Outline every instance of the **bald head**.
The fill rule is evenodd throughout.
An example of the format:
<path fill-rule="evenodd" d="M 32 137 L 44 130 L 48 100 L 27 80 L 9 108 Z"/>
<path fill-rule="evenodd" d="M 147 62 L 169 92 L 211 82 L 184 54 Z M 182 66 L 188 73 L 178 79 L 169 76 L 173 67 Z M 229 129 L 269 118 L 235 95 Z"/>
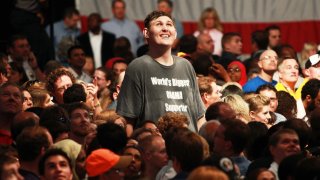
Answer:
<path fill-rule="evenodd" d="M 206 52 L 211 54 L 214 50 L 214 42 L 210 35 L 206 33 L 201 33 L 197 38 L 198 43 L 197 46 L 197 50 L 200 52 Z"/>

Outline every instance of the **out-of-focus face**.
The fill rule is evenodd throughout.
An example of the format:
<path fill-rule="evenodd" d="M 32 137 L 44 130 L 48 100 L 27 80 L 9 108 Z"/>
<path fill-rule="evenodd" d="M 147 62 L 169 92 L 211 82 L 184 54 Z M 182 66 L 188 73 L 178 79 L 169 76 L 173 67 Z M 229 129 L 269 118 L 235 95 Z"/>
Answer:
<path fill-rule="evenodd" d="M 114 4 L 114 8 L 113 6 L 112 10 L 114 17 L 121 20 L 125 18 L 125 4 L 122 2 L 117 2 Z"/>
<path fill-rule="evenodd" d="M 85 52 L 82 49 L 78 48 L 73 50 L 72 51 L 70 55 L 70 58 L 68 60 L 69 64 L 74 67 L 77 68 L 78 68 L 82 69 L 86 62 Z"/>
<path fill-rule="evenodd" d="M 240 67 L 236 64 L 231 64 L 233 65 L 229 65 L 227 69 L 227 71 L 229 75 L 229 76 L 233 82 L 239 82 L 241 78 L 241 71 Z"/>
<path fill-rule="evenodd" d="M 99 91 L 104 89 L 109 86 L 111 82 L 109 81 L 111 80 L 107 80 L 106 77 L 105 73 L 104 72 L 99 70 L 95 70 L 93 77 L 95 82 L 96 82 Z"/>
<path fill-rule="evenodd" d="M 269 98 L 270 100 L 270 111 L 275 112 L 278 106 L 278 100 L 276 94 L 277 93 L 271 90 L 266 90 L 268 89 L 261 91 L 260 90 L 260 94 L 265 96 Z"/>
<path fill-rule="evenodd" d="M 200 50 L 208 53 L 212 53 L 214 50 L 214 43 L 210 35 L 208 34 L 201 34 L 200 36 L 199 34 L 198 41 L 198 49 Z"/>
<path fill-rule="evenodd" d="M 176 29 L 175 29 L 173 21 L 169 17 L 165 16 L 160 16 L 159 18 L 155 19 L 150 22 L 150 27 L 149 29 L 145 28 L 144 31 L 144 36 L 147 40 L 149 44 L 155 44 L 159 46 L 169 46 L 171 47 L 175 40 L 177 35 Z"/>
<path fill-rule="evenodd" d="M 222 93 L 221 95 L 220 90 L 219 88 L 215 82 L 212 82 L 211 85 L 213 91 L 212 92 L 212 93 L 207 95 L 207 107 L 208 107 L 212 104 L 221 100 Z"/>
<path fill-rule="evenodd" d="M 42 106 L 43 107 L 45 108 L 51 106 L 55 104 L 52 102 L 53 98 L 48 94 L 47 94 L 44 102 Z"/>
<path fill-rule="evenodd" d="M 270 30 L 269 33 L 269 46 L 272 48 L 277 46 L 281 44 L 281 34 L 280 30 L 274 29 L 275 30 Z"/>
<path fill-rule="evenodd" d="M 316 79 L 320 80 L 320 62 L 312 66 L 305 70 L 305 74 L 311 79 Z"/>
<path fill-rule="evenodd" d="M 66 17 L 64 20 L 66 26 L 70 28 L 76 28 L 78 23 L 80 20 L 80 16 L 75 14 L 74 14 L 70 17 Z"/>
<path fill-rule="evenodd" d="M 286 133 L 284 134 L 282 134 L 276 146 L 270 146 L 269 148 L 272 155 L 275 161 L 280 161 L 289 156 L 292 155 L 296 154 L 300 152 L 300 148 L 299 139 L 297 135 L 296 134 Z"/>
<path fill-rule="evenodd" d="M 214 14 L 208 14 L 204 19 L 203 21 L 204 25 L 205 28 L 209 30 L 214 28 L 215 24 L 215 19 L 213 15 Z"/>
<path fill-rule="evenodd" d="M 23 93 L 23 98 L 24 96 L 22 110 L 25 111 L 27 109 L 32 107 L 33 105 L 32 97 L 30 93 L 28 91 L 24 90 Z"/>
<path fill-rule="evenodd" d="M 226 143 L 224 134 L 225 130 L 225 127 L 223 125 L 219 125 L 219 127 L 218 127 L 214 136 L 214 145 L 213 152 L 218 154 L 219 155 L 223 155 L 223 153 L 225 150 L 225 143 Z"/>
<path fill-rule="evenodd" d="M 138 174 L 141 170 L 142 160 L 140 152 L 137 149 L 133 148 L 128 148 L 124 151 L 123 155 L 129 155 L 133 157 L 133 158 L 130 164 L 125 171 L 125 175 L 128 177 L 130 177 Z"/>
<path fill-rule="evenodd" d="M 278 56 L 275 51 L 271 50 L 265 50 L 261 55 L 258 62 L 258 65 L 264 72 L 271 73 L 275 72 L 277 70 Z"/>
<path fill-rule="evenodd" d="M 101 20 L 102 19 L 98 16 L 94 15 L 90 16 L 89 15 L 88 22 L 88 29 L 92 31 L 95 31 L 100 30 Z"/>
<path fill-rule="evenodd" d="M 120 62 L 122 63 L 117 62 L 119 63 L 115 63 L 112 68 L 113 71 L 117 77 L 119 76 L 121 72 L 124 72 L 127 68 L 128 65 L 125 63 Z"/>
<path fill-rule="evenodd" d="M 13 47 L 11 47 L 9 48 L 10 54 L 11 55 L 17 60 L 22 60 L 26 59 L 29 55 L 31 51 L 31 48 L 27 39 L 18 39 L 13 43 Z"/>
<path fill-rule="evenodd" d="M 270 111 L 270 107 L 268 104 L 267 106 L 263 106 L 261 110 L 260 111 L 252 112 L 251 110 L 250 115 L 253 120 L 261 122 L 267 125 L 268 125 L 269 119 L 271 119 Z"/>
<path fill-rule="evenodd" d="M 18 161 L 14 163 L 4 163 L 2 169 L 1 177 L 0 179 L 7 180 L 22 180 L 24 179 L 22 175 L 19 172 L 20 165 Z"/>
<path fill-rule="evenodd" d="M 257 180 L 275 180 L 275 177 L 273 173 L 268 170 L 266 171 L 264 171 L 259 174 L 257 178 Z"/>
<path fill-rule="evenodd" d="M 150 160 L 149 158 L 150 164 L 151 164 L 157 168 L 161 168 L 165 165 L 167 164 L 168 160 L 168 155 L 167 157 L 165 142 L 163 138 L 159 136 L 154 139 L 152 143 L 152 150 L 148 153 L 150 153 Z"/>
<path fill-rule="evenodd" d="M 172 9 L 169 5 L 169 4 L 163 1 L 159 3 L 158 4 L 158 10 L 166 13 L 170 15 L 171 15 L 172 11 Z"/>
<path fill-rule="evenodd" d="M 62 76 L 58 78 L 54 84 L 54 92 L 52 92 L 52 94 L 57 102 L 59 104 L 63 104 L 63 95 L 66 89 L 73 85 L 71 78 L 70 77 L 66 75 L 62 75 Z"/>
<path fill-rule="evenodd" d="M 145 123 L 143 127 L 146 129 L 148 129 L 154 132 L 155 133 L 156 133 L 161 136 L 161 135 L 158 128 L 157 127 L 154 123 L 148 122 L 146 123 Z"/>
<path fill-rule="evenodd" d="M 299 65 L 295 59 L 285 59 L 283 63 L 281 67 L 280 67 L 278 71 L 279 71 L 279 77 L 281 81 L 282 82 L 289 83 L 293 83 L 297 82 L 299 75 Z"/>
<path fill-rule="evenodd" d="M 10 85 L 4 88 L 3 89 L 1 93 L 0 91 L 0 110 L 3 114 L 4 113 L 16 114 L 22 110 L 22 101 L 23 103 L 22 95 L 21 91 L 16 87 L 14 86 L 10 86 Z"/>
<path fill-rule="evenodd" d="M 242 40 L 240 36 L 235 36 L 231 37 L 230 41 L 226 43 L 225 44 L 224 46 L 226 51 L 229 52 L 234 53 L 232 54 L 240 55 L 242 52 Z"/>
<path fill-rule="evenodd" d="M 43 179 L 50 180 L 72 180 L 73 175 L 72 172 L 70 165 L 67 160 L 63 156 L 59 155 L 55 155 L 50 157 L 45 161 L 44 166 L 44 172 Z"/>
<path fill-rule="evenodd" d="M 78 136 L 85 137 L 90 131 L 90 122 L 91 120 L 89 112 L 87 110 L 78 108 L 80 109 L 75 109 L 72 113 L 71 111 L 70 120 L 70 132 Z"/>

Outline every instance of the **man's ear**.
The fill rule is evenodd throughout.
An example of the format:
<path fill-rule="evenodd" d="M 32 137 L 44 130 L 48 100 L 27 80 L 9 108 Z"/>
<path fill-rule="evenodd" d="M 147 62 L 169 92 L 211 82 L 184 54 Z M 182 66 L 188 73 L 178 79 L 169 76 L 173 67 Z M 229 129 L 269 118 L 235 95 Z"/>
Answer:
<path fill-rule="evenodd" d="M 147 28 L 144 28 L 143 30 L 143 34 L 146 39 L 149 38 L 149 32 Z"/>
<path fill-rule="evenodd" d="M 304 68 L 303 73 L 306 77 L 309 77 L 310 75 L 310 70 L 309 69 L 305 69 Z"/>

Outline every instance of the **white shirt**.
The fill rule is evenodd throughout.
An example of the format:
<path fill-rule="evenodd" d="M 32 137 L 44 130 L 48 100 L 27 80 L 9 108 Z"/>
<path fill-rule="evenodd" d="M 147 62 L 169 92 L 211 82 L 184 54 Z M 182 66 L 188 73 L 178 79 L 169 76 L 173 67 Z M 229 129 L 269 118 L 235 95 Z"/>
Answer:
<path fill-rule="evenodd" d="M 93 34 L 93 33 L 89 31 L 89 38 L 93 53 L 94 57 L 93 56 L 95 68 L 101 67 L 102 66 L 101 62 L 102 62 L 101 58 L 101 54 L 102 38 L 102 31 L 99 32 L 99 34 Z"/>
<path fill-rule="evenodd" d="M 275 175 L 276 176 L 276 180 L 279 180 L 278 173 L 278 169 L 279 165 L 275 162 L 272 162 L 268 170 L 272 171 Z"/>
<path fill-rule="evenodd" d="M 36 80 L 36 75 L 32 68 L 31 67 L 28 62 L 28 60 L 23 60 L 22 65 L 23 68 L 28 79 L 29 80 Z M 13 60 L 11 56 L 8 56 L 8 60 L 9 64 L 11 62 L 13 62 Z"/>
<path fill-rule="evenodd" d="M 82 73 L 83 74 L 79 75 L 70 67 L 68 67 L 69 72 L 71 72 L 74 76 L 76 79 L 81 80 L 87 83 L 91 83 L 92 81 L 92 79 L 89 75 L 82 71 Z"/>

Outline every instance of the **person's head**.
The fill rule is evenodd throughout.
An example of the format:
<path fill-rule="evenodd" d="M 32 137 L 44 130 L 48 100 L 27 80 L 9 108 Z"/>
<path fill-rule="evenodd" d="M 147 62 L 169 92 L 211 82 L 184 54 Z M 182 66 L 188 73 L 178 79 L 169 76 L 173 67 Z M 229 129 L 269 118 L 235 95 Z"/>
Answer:
<path fill-rule="evenodd" d="M 240 34 L 236 32 L 230 32 L 225 34 L 224 34 L 221 41 L 222 43 L 222 47 L 224 51 L 232 53 L 237 55 L 241 55 L 242 51 L 242 39 Z"/>
<path fill-rule="evenodd" d="M 224 102 L 218 102 L 211 104 L 207 109 L 205 115 L 205 117 L 207 121 L 215 119 L 220 120 L 234 118 L 236 117 L 236 113 L 231 107 L 228 103 Z"/>
<path fill-rule="evenodd" d="M 82 69 L 86 62 L 85 57 L 85 53 L 84 49 L 80 46 L 79 45 L 75 45 L 69 48 L 67 54 L 68 52 L 68 62 L 70 65 L 72 67 L 76 69 Z"/>
<path fill-rule="evenodd" d="M 232 61 L 229 65 L 228 64 L 227 71 L 231 80 L 231 81 L 239 83 L 240 85 L 244 85 L 247 81 L 246 69 L 244 65 L 239 61 Z"/>
<path fill-rule="evenodd" d="M 262 71 L 268 74 L 273 74 L 277 69 L 278 60 L 279 60 L 278 56 L 276 52 L 272 50 L 265 50 L 260 56 L 259 58 L 258 65 L 261 70 Z"/>
<path fill-rule="evenodd" d="M 302 149 L 306 148 L 309 143 L 309 141 L 311 138 L 311 129 L 302 119 L 296 118 L 292 118 L 285 121 L 284 120 L 283 127 L 284 128 L 291 129 L 295 131 L 298 135 L 300 144 L 300 148 Z"/>
<path fill-rule="evenodd" d="M 39 162 L 38 169 L 41 179 L 50 180 L 55 180 L 60 178 L 63 179 L 68 180 L 72 180 L 73 177 L 71 160 L 68 156 L 64 151 L 60 149 L 53 148 L 48 150 L 47 150 L 40 160 Z"/>
<path fill-rule="evenodd" d="M 269 43 L 268 36 L 265 32 L 266 31 L 258 30 L 251 33 L 251 40 L 252 48 L 253 52 L 255 52 L 259 50 L 266 50 L 268 46 Z"/>
<path fill-rule="evenodd" d="M 297 61 L 295 59 L 291 58 L 286 58 L 284 59 L 279 61 L 278 65 L 278 69 L 280 82 L 286 85 L 290 85 L 291 87 L 292 83 L 294 86 L 295 84 L 298 80 L 299 74 L 299 65 Z"/>
<path fill-rule="evenodd" d="M 209 151 L 212 153 L 214 145 L 214 136 L 217 130 L 220 125 L 220 122 L 215 120 L 211 120 L 209 121 L 208 121 L 202 125 L 199 131 L 199 135 L 206 139 L 209 145 Z"/>
<path fill-rule="evenodd" d="M 201 52 L 206 52 L 211 54 L 213 52 L 214 48 L 214 42 L 210 35 L 206 33 L 200 33 L 197 38 L 198 43 L 197 46 L 197 50 Z"/>
<path fill-rule="evenodd" d="M 297 166 L 296 169 L 297 169 L 294 173 L 294 179 L 298 180 L 303 179 L 319 179 L 320 177 L 319 173 L 320 167 L 320 161 L 318 157 L 309 157 L 311 158 L 306 158 L 300 161 Z"/>
<path fill-rule="evenodd" d="M 22 110 L 24 111 L 29 108 L 33 107 L 33 99 L 29 91 L 25 90 L 22 91 L 23 97 Z"/>
<path fill-rule="evenodd" d="M 222 171 L 214 167 L 208 166 L 201 166 L 199 167 L 198 167 L 191 172 L 188 177 L 187 180 L 196 180 L 200 179 L 211 180 L 229 180 L 228 176 Z"/>
<path fill-rule="evenodd" d="M 280 129 L 272 135 L 269 139 L 269 150 L 272 156 L 274 161 L 278 164 L 285 158 L 291 155 L 296 154 L 300 152 L 299 138 L 297 134 L 294 130 L 288 129 Z"/>
<path fill-rule="evenodd" d="M 249 110 L 250 110 L 249 114 L 252 120 L 257 121 L 259 121 L 266 124 L 267 125 L 269 125 L 269 122 L 271 118 L 270 111 L 270 100 L 269 98 L 259 94 L 257 94 L 248 99 L 247 102 L 249 105 Z"/>
<path fill-rule="evenodd" d="M 163 166 L 167 164 L 168 160 L 168 155 L 167 157 L 165 142 L 163 138 L 161 136 L 157 135 L 151 135 L 147 136 L 140 141 L 139 142 L 139 147 L 141 150 L 142 157 L 146 165 L 146 167 L 148 166 L 153 169 L 157 169 L 160 170 Z"/>
<path fill-rule="evenodd" d="M 63 100 L 65 105 L 66 104 L 78 102 L 86 102 L 87 96 L 86 92 L 83 86 L 83 85 L 76 83 L 74 84 L 71 85 L 73 86 L 68 87 L 63 95 Z"/>
<path fill-rule="evenodd" d="M 94 151 L 90 154 L 86 160 L 86 170 L 89 177 L 99 177 L 99 179 L 107 179 L 118 180 L 123 179 L 124 175 L 124 170 L 128 167 L 131 162 L 133 158 L 131 155 L 127 156 L 120 156 L 116 154 L 108 149 L 99 149 Z"/>
<path fill-rule="evenodd" d="M 125 1 L 121 0 L 113 0 L 112 3 L 112 12 L 115 18 L 118 19 L 123 20 L 125 17 L 125 13 L 126 5 Z"/>
<path fill-rule="evenodd" d="M 19 65 L 19 63 L 15 61 L 11 62 L 9 64 L 11 68 L 10 72 L 10 76 L 8 77 L 8 81 L 20 85 L 23 83 L 28 80 L 28 79 L 25 72 L 24 71 L 23 67 Z"/>
<path fill-rule="evenodd" d="M 127 52 L 131 52 L 131 44 L 128 38 L 124 36 L 122 36 L 117 38 L 116 37 L 115 43 L 114 41 L 113 48 L 114 56 L 117 57 L 121 57 L 125 59 L 126 60 L 130 60 L 126 58 L 125 53 Z"/>
<path fill-rule="evenodd" d="M 143 30 L 144 37 L 145 37 L 149 45 L 156 45 L 159 47 L 171 47 L 175 40 L 177 36 L 177 32 L 173 21 L 170 15 L 160 11 L 154 11 L 147 15 L 147 16 L 144 21 L 144 25 L 145 27 Z"/>
<path fill-rule="evenodd" d="M 224 97 L 228 95 L 236 94 L 240 96 L 243 96 L 244 91 L 243 93 L 242 87 L 239 83 L 233 82 L 229 82 L 225 83 L 221 88 L 221 92 L 223 98 Z"/>
<path fill-rule="evenodd" d="M 48 130 L 40 126 L 35 126 L 31 127 L 27 127 L 24 129 L 22 131 L 18 136 L 16 140 L 17 148 L 19 155 L 20 160 L 26 162 L 33 162 L 37 160 L 37 158 L 41 157 L 44 153 L 53 143 L 53 141 L 51 135 Z"/>
<path fill-rule="evenodd" d="M 277 53 L 279 57 L 283 59 L 285 58 L 289 58 L 298 59 L 297 54 L 294 48 L 289 44 L 284 44 L 282 45 L 281 45 L 273 49 L 277 52 Z"/>
<path fill-rule="evenodd" d="M 208 76 L 204 76 L 206 77 L 199 77 L 198 80 L 199 91 L 201 96 L 202 100 L 207 108 L 212 104 L 216 102 L 220 101 L 221 95 L 221 94 L 213 78 Z"/>
<path fill-rule="evenodd" d="M 1 154 L 0 157 L 0 179 L 7 180 L 22 180 L 24 179 L 20 173 L 19 172 L 20 165 L 19 160 L 18 158 L 5 154 Z"/>
<path fill-rule="evenodd" d="M 157 3 L 157 8 L 158 10 L 166 13 L 170 15 L 172 14 L 173 8 L 173 2 L 170 0 L 158 0 Z"/>
<path fill-rule="evenodd" d="M 224 97 L 223 97 L 222 101 L 228 103 L 233 110 L 235 111 L 236 115 L 236 117 L 246 123 L 250 121 L 249 110 L 249 105 L 244 101 L 242 97 L 236 94 L 230 94 Z"/>
<path fill-rule="evenodd" d="M 308 60 L 306 61 L 305 66 L 305 72 L 304 70 L 305 75 L 311 79 L 315 78 L 316 79 L 320 80 L 320 54 L 316 54 L 311 56 L 310 56 Z"/>
<path fill-rule="evenodd" d="M 22 111 L 15 116 L 14 117 L 12 122 L 10 132 L 11 130 L 11 135 L 14 141 L 16 141 L 17 136 L 21 133 L 24 128 L 28 127 L 32 127 L 38 125 L 39 123 L 40 118 L 34 113 L 32 112 Z"/>
<path fill-rule="evenodd" d="M 9 80 L 9 79 L 12 75 L 12 72 L 11 69 L 9 73 L 8 70 L 7 71 L 5 63 L 2 63 L 0 59 L 0 85 L 1 85 Z M 21 77 L 19 72 L 16 72 L 17 75 L 14 82 L 16 83 L 20 81 L 21 80 L 20 76 Z M 12 80 L 11 81 L 12 83 Z"/>
<path fill-rule="evenodd" d="M 192 55 L 193 61 L 192 65 L 197 75 L 207 76 L 211 76 L 215 74 L 212 73 L 212 69 L 211 69 L 214 62 L 210 53 L 199 53 L 197 52 Z"/>
<path fill-rule="evenodd" d="M 190 172 L 195 168 L 200 165 L 204 158 L 204 151 L 202 142 L 200 136 L 193 132 L 189 131 L 184 133 L 176 134 L 171 141 L 170 149 L 171 155 L 173 162 L 173 167 L 177 173 L 181 172 L 182 171 L 186 172 Z"/>
<path fill-rule="evenodd" d="M 297 113 L 297 105 L 296 101 L 293 96 L 292 96 L 287 92 L 283 91 L 279 91 L 275 94 L 277 94 L 278 102 L 278 106 L 276 110 L 276 112 L 281 114 L 287 118 L 285 119 L 289 119 L 295 117 L 296 117 Z"/>
<path fill-rule="evenodd" d="M 45 108 L 53 105 L 52 99 L 49 93 L 44 87 L 45 86 L 39 87 L 41 86 L 35 86 L 28 88 L 28 89 L 32 97 L 33 107 L 38 107 Z"/>
<path fill-rule="evenodd" d="M 96 137 L 101 147 L 102 148 L 106 148 L 114 152 L 115 153 L 119 154 L 123 149 L 126 145 L 127 141 L 127 136 L 125 131 L 122 127 L 117 124 L 109 122 L 102 124 L 97 127 L 97 133 Z"/>
<path fill-rule="evenodd" d="M 98 67 L 94 72 L 93 76 L 94 80 L 97 84 L 98 88 L 98 91 L 101 91 L 110 86 L 111 82 L 113 79 L 113 75 L 112 71 L 104 67 Z"/>
<path fill-rule="evenodd" d="M 132 146 L 126 146 L 123 151 L 122 155 L 127 156 L 132 156 L 132 160 L 130 164 L 125 170 L 125 177 L 131 179 L 129 178 L 133 178 L 139 176 L 143 167 L 143 163 L 140 151 L 138 147 L 134 145 L 130 145 Z"/>
<path fill-rule="evenodd" d="M 74 76 L 68 71 L 64 69 L 57 69 L 49 74 L 47 78 L 46 88 L 54 98 L 54 99 L 58 104 L 62 104 L 63 102 L 63 95 L 66 89 L 72 85 L 76 80 Z"/>
<path fill-rule="evenodd" d="M 210 7 L 208 8 L 207 8 L 203 11 L 202 12 L 199 21 L 198 25 L 198 29 L 201 31 L 208 29 L 209 30 L 214 28 L 222 32 L 223 29 L 221 23 L 219 16 L 215 8 Z"/>
<path fill-rule="evenodd" d="M 88 27 L 89 31 L 91 31 L 95 33 L 98 33 L 100 31 L 101 27 L 100 27 L 102 20 L 102 18 L 100 14 L 98 13 L 91 13 L 88 17 Z"/>
<path fill-rule="evenodd" d="M 162 134 L 163 138 L 169 130 L 171 128 L 188 127 L 189 123 L 188 117 L 180 113 L 171 112 L 167 112 L 158 119 L 157 126 L 159 128 L 159 132 Z"/>
<path fill-rule="evenodd" d="M 20 35 L 13 35 L 10 40 L 9 46 L 8 50 L 11 57 L 16 61 L 21 61 L 27 58 L 29 55 L 31 51 L 31 48 L 28 40 L 26 36 Z"/>
<path fill-rule="evenodd" d="M 250 129 L 249 128 L 245 123 L 238 119 L 225 119 L 227 120 L 220 121 L 220 125 L 217 130 L 214 137 L 214 145 L 213 152 L 218 154 L 219 155 L 230 157 L 231 156 L 238 156 L 243 151 L 246 146 L 247 145 L 250 133 Z"/>
<path fill-rule="evenodd" d="M 90 110 L 88 107 L 88 106 L 81 102 L 78 102 L 69 104 L 68 105 L 66 109 L 67 109 L 70 119 L 70 134 L 80 138 L 84 138 L 85 136 L 89 134 L 90 130 L 90 125 L 91 119 Z"/>
<path fill-rule="evenodd" d="M 266 84 L 261 86 L 256 90 L 256 93 L 267 97 L 270 99 L 270 111 L 275 112 L 278 106 L 277 92 L 276 88 L 272 85 L 270 84 Z"/>
<path fill-rule="evenodd" d="M 304 42 L 303 48 L 301 52 L 301 57 L 302 63 L 306 63 L 304 62 L 309 59 L 309 57 L 315 54 L 317 54 L 317 44 L 314 42 L 306 42 L 305 44 Z M 304 67 L 304 64 L 300 64 L 300 66 Z"/>
<path fill-rule="evenodd" d="M 320 80 L 316 79 L 310 79 L 303 87 L 301 93 L 301 98 L 304 103 L 305 109 L 308 112 L 313 111 L 315 108 L 320 107 Z"/>
<path fill-rule="evenodd" d="M 195 52 L 196 52 L 198 43 L 197 38 L 191 34 L 186 34 L 182 36 L 179 40 L 179 51 L 188 54 L 186 55 L 190 55 Z"/>
<path fill-rule="evenodd" d="M 16 85 L 8 82 L 0 86 L 0 114 L 3 114 L 0 116 L 7 115 L 14 116 L 22 110 L 23 96 L 21 89 Z"/>
<path fill-rule="evenodd" d="M 128 63 L 124 60 L 117 60 L 119 61 L 115 61 L 112 66 L 112 70 L 114 73 L 117 78 L 119 76 L 121 72 L 123 72 L 127 69 Z"/>
<path fill-rule="evenodd" d="M 267 33 L 269 41 L 269 47 L 272 48 L 273 48 L 280 45 L 281 43 L 281 32 L 279 26 L 276 25 L 272 25 L 265 28 L 265 32 Z"/>
<path fill-rule="evenodd" d="M 63 20 L 65 25 L 69 28 L 76 28 L 78 23 L 80 20 L 80 14 L 78 10 L 72 7 L 68 8 L 67 8 L 64 13 L 64 17 Z"/>
<path fill-rule="evenodd" d="M 248 177 L 247 175 L 246 180 L 276 180 L 276 176 L 275 176 L 274 172 L 271 171 L 265 168 L 261 168 L 254 170 L 248 174 Z"/>

